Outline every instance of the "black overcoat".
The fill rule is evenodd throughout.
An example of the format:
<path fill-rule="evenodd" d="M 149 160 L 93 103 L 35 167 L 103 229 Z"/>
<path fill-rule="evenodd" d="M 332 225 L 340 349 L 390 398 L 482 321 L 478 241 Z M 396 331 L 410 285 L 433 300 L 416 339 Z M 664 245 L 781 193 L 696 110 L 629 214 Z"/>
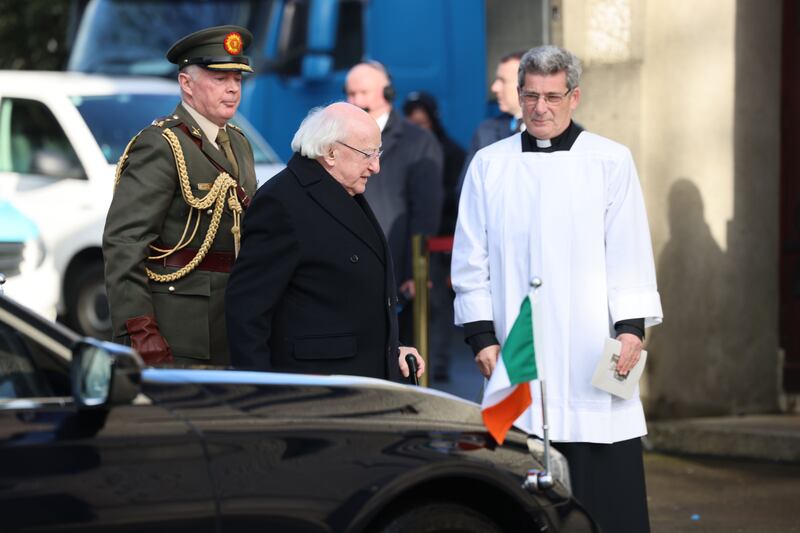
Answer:
<path fill-rule="evenodd" d="M 315 373 L 333 373 L 399 379 L 395 283 L 389 249 L 375 217 L 362 195 L 352 196 L 316 161 L 295 154 L 285 169 L 265 183 L 256 194 L 244 220 L 242 247 L 226 289 L 226 319 L 232 363 L 238 368 Z"/>

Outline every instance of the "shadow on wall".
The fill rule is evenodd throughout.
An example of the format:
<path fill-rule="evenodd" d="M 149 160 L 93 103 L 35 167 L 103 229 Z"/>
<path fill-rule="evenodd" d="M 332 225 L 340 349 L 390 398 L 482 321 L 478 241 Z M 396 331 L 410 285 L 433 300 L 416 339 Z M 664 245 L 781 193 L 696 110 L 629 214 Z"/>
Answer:
<path fill-rule="evenodd" d="M 672 185 L 668 198 L 668 217 L 670 237 L 661 254 L 658 265 L 658 282 L 665 319 L 663 324 L 651 330 L 648 351 L 659 356 L 650 358 L 647 365 L 648 389 L 646 404 L 648 415 L 654 418 L 721 415 L 730 412 L 730 383 L 724 373 L 727 365 L 725 360 L 732 352 L 725 347 L 726 320 L 725 303 L 725 254 L 713 238 L 705 219 L 702 196 L 696 185 L 687 178 L 680 178 Z"/>
<path fill-rule="evenodd" d="M 669 239 L 658 260 L 658 281 L 665 317 L 664 324 L 651 330 L 646 406 L 650 417 L 669 417 L 778 412 L 782 369 L 779 358 L 779 324 L 797 318 L 791 313 L 779 315 L 780 199 L 781 145 L 790 162 L 798 159 L 796 144 L 787 144 L 783 137 L 797 122 L 798 110 L 785 104 L 794 101 L 792 89 L 784 89 L 783 108 L 781 98 L 782 58 L 796 59 L 796 45 L 781 45 L 783 17 L 790 32 L 798 32 L 796 12 L 790 10 L 766 9 L 758 2 L 736 0 L 734 43 L 733 51 L 735 82 L 731 90 L 734 98 L 732 130 L 718 129 L 715 134 L 722 147 L 732 140 L 733 176 L 701 175 L 677 179 L 668 193 Z M 733 181 L 733 213 L 726 226 L 724 252 L 711 237 L 704 213 L 702 196 L 693 181 L 709 185 L 708 194 L 732 192 L 726 186 L 729 176 Z M 795 335 L 795 329 L 783 328 L 786 334 Z M 791 0 L 784 0 L 784 7 L 797 4 Z M 800 350 L 796 351 L 793 360 L 800 361 Z M 684 163 L 698 164 L 701 159 Z M 697 136 L 692 142 L 704 142 Z"/>

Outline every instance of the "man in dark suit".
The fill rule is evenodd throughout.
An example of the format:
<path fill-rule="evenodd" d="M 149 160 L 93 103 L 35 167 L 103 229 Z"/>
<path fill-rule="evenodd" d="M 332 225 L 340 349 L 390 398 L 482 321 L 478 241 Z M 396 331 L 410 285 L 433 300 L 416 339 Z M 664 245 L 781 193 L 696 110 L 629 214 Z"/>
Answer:
<path fill-rule="evenodd" d="M 117 167 L 117 182 L 102 238 L 106 281 L 115 341 L 133 346 L 149 365 L 167 363 L 229 365 L 223 309 L 223 294 L 238 244 L 240 215 L 257 187 L 251 146 L 240 130 L 228 123 L 237 110 L 241 96 L 242 72 L 252 72 L 248 58 L 242 54 L 253 38 L 247 29 L 236 26 L 221 26 L 198 31 L 179 40 L 168 52 L 166 58 L 180 67 L 178 78 L 182 101 L 171 115 L 156 120 L 131 140 Z"/>
<path fill-rule="evenodd" d="M 490 88 L 496 99 L 501 114 L 482 121 L 475 130 L 461 172 L 457 189 L 459 195 L 462 186 L 467 167 L 478 150 L 521 131 L 525 127 L 522 118 L 522 112 L 517 93 L 517 82 L 518 70 L 521 58 L 526 51 L 522 50 L 504 55 L 499 61 L 496 72 L 496 77 Z"/>
<path fill-rule="evenodd" d="M 383 150 L 380 173 L 374 176 L 365 194 L 387 238 L 392 255 L 401 298 L 406 301 L 415 296 L 411 261 L 411 239 L 414 234 L 437 235 L 439 228 L 444 195 L 443 178 L 443 154 L 439 143 L 432 134 L 416 125 L 408 123 L 392 106 L 394 94 L 389 74 L 381 64 L 375 61 L 356 65 L 349 72 L 346 78 L 345 90 L 348 102 L 361 108 L 374 118 L 382 132 Z M 412 334 L 411 305 L 406 305 L 400 317 L 400 340 L 410 343 Z"/>
<path fill-rule="evenodd" d="M 414 348 L 398 347 L 397 321 L 394 309 L 397 299 L 390 250 L 364 194 L 368 179 L 380 170 L 381 134 L 374 120 L 355 106 L 341 102 L 310 112 L 291 141 L 295 153 L 284 170 L 269 180 L 257 192 L 244 220 L 242 249 L 230 277 L 226 294 L 226 319 L 233 365 L 239 368 L 319 373 L 340 373 L 398 380 L 409 373 L 404 356 L 413 354 L 419 365 L 418 377 L 424 370 L 424 362 Z"/>

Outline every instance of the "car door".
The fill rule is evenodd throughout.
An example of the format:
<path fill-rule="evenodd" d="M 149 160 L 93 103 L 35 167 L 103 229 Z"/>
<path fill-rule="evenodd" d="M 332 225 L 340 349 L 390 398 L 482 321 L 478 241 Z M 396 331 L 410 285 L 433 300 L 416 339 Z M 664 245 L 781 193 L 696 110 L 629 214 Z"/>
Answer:
<path fill-rule="evenodd" d="M 44 101 L 33 96 L 17 96 L 5 94 L 0 101 L 0 195 L 10 199 L 28 216 L 37 223 L 48 246 L 52 251 L 57 268 L 63 273 L 67 263 L 79 250 L 88 245 L 99 245 L 103 221 L 112 192 L 111 171 L 103 159 L 102 170 L 108 173 L 108 178 L 102 187 L 95 184 L 96 180 L 89 179 L 99 171 L 87 157 L 88 147 L 79 147 L 73 139 L 90 137 L 85 124 L 64 95 Z M 70 136 L 66 131 L 70 128 L 74 130 Z"/>
<path fill-rule="evenodd" d="M 216 531 L 217 516 L 202 443 L 189 425 L 142 397 L 132 404 L 106 409 L 78 409 L 71 398 L 68 361 L 64 360 L 65 347 L 38 330 L 20 327 L 19 317 L 10 317 L 6 309 L 0 307 L 0 518 L 0 530 L 10 531 Z"/>

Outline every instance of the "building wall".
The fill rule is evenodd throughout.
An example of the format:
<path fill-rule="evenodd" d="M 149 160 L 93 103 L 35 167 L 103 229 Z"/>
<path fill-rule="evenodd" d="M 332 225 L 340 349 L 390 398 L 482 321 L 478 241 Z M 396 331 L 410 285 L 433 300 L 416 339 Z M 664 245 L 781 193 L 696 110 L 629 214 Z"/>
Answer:
<path fill-rule="evenodd" d="M 642 390 L 649 416 L 690 416 L 775 411 L 779 391 L 777 262 L 779 161 L 780 1 L 716 0 L 705 2 L 681 0 L 560 0 L 561 25 L 551 33 L 584 61 L 583 98 L 575 118 L 588 129 L 628 145 L 634 154 L 647 203 L 665 319 L 664 324 L 647 332 L 650 356 Z"/>

